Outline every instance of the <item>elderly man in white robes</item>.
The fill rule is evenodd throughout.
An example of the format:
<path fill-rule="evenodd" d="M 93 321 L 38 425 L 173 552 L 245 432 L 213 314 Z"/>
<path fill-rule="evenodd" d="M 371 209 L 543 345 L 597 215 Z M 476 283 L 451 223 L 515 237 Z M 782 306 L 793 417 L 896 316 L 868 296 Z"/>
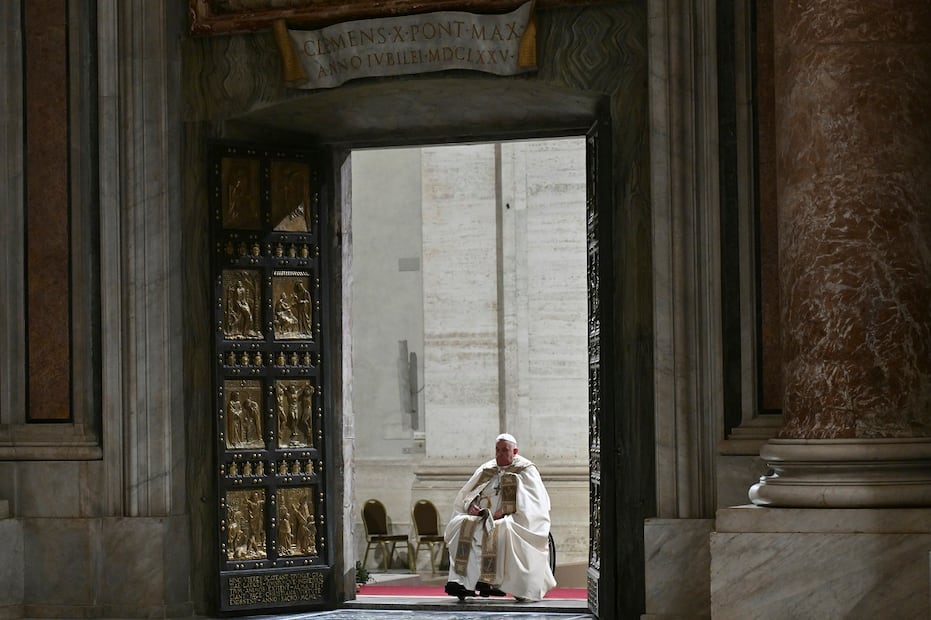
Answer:
<path fill-rule="evenodd" d="M 496 438 L 495 459 L 487 462 L 477 469 L 456 497 L 453 515 L 445 530 L 445 540 L 450 551 L 450 570 L 445 592 L 462 600 L 467 596 L 502 596 L 509 594 L 520 602 L 541 600 L 556 584 L 549 562 L 550 500 L 536 466 L 518 453 L 517 440 L 506 432 Z"/>

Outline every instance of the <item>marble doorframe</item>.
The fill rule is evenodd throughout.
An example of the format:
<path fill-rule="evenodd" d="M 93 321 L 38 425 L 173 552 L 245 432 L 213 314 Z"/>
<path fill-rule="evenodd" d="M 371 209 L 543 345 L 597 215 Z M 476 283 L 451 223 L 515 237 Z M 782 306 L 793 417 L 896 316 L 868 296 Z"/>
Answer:
<path fill-rule="evenodd" d="M 182 343 L 181 196 L 180 43 L 185 14 L 178 3 L 165 0 L 100 0 L 95 3 L 68 0 L 70 67 L 80 76 L 70 93 L 72 258 L 74 262 L 72 309 L 80 315 L 72 329 L 80 350 L 72 352 L 75 404 L 72 423 L 26 424 L 23 328 L 25 324 L 22 233 L 24 224 L 23 83 L 21 2 L 0 3 L 1 63 L 5 88 L 0 100 L 0 163 L 11 182 L 0 185 L 0 222 L 4 235 L 0 288 L 5 304 L 0 341 L 0 548 L 12 550 L 6 570 L 0 572 L 0 617 L 74 617 L 90 613 L 110 616 L 187 617 L 192 613 L 189 507 L 187 498 Z"/>
<path fill-rule="evenodd" d="M 734 2 L 735 37 L 737 201 L 738 214 L 740 379 L 741 391 L 739 425 L 725 435 L 724 358 L 720 161 L 719 140 L 717 21 L 718 2 L 693 3 L 670 0 L 649 1 L 650 120 L 651 178 L 654 267 L 654 377 L 657 465 L 657 517 L 664 518 L 711 517 L 729 493 L 719 494 L 729 475 L 720 473 L 745 456 L 757 463 L 760 446 L 781 427 L 781 415 L 760 415 L 758 400 L 757 324 L 758 318 L 754 178 L 754 123 L 752 105 L 752 16 L 742 2 Z M 737 465 L 734 474 L 748 476 L 746 465 Z"/>
<path fill-rule="evenodd" d="M 651 0 L 648 4 L 650 79 L 650 130 L 654 311 L 654 381 L 658 518 L 698 518 L 712 516 L 716 503 L 714 479 L 717 460 L 717 438 L 723 435 L 723 392 L 722 359 L 720 213 L 715 2 L 693 4 L 670 0 Z"/>

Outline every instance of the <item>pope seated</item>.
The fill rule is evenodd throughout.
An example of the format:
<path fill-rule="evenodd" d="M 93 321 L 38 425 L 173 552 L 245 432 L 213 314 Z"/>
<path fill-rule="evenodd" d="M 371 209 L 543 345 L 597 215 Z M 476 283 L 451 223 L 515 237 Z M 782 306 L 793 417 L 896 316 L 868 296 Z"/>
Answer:
<path fill-rule="evenodd" d="M 550 500 L 535 464 L 518 454 L 517 440 L 506 432 L 496 438 L 495 457 L 478 468 L 459 492 L 455 500 L 453 515 L 446 527 L 445 537 L 450 553 L 450 568 L 446 592 L 461 599 L 467 596 L 502 596 L 509 594 L 519 601 L 538 601 L 556 584 L 549 562 Z"/>

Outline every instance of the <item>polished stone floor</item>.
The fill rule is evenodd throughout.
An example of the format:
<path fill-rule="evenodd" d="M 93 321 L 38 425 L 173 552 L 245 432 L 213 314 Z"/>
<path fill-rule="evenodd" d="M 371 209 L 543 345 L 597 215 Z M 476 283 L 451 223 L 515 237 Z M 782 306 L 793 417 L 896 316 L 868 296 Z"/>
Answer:
<path fill-rule="evenodd" d="M 589 620 L 595 617 L 588 613 L 549 612 L 545 610 L 497 611 L 462 609 L 443 611 L 435 611 L 419 609 L 407 610 L 361 609 L 342 609 L 333 611 L 283 615 L 266 615 L 249 617 L 255 620 L 302 620 L 306 619 L 321 620 L 500 620 L 504 619 L 527 620 Z"/>
<path fill-rule="evenodd" d="M 530 603 L 519 603 L 509 598 L 471 599 L 461 602 L 452 597 L 407 597 L 361 596 L 347 604 L 345 608 L 333 611 L 274 615 L 251 616 L 249 620 L 303 620 L 307 619 L 324 620 L 500 620 L 504 619 L 527 620 L 589 620 L 595 617 L 589 613 L 585 600 L 551 599 Z"/>

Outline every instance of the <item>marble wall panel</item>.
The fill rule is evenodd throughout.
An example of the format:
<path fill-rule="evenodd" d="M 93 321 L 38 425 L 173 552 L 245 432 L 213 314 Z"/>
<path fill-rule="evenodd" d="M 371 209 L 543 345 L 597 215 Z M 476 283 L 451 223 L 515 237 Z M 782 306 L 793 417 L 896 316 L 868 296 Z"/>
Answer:
<path fill-rule="evenodd" d="M 657 616 L 688 617 L 706 617 L 710 604 L 709 568 L 711 561 L 709 549 L 709 538 L 714 526 L 714 519 L 646 519 L 644 530 L 646 565 L 646 612 Z"/>
<path fill-rule="evenodd" d="M 18 600 L 34 617 L 82 617 L 95 606 L 100 617 L 186 617 L 192 614 L 190 583 L 190 549 L 186 542 L 189 529 L 186 516 L 164 518 L 30 519 L 22 521 L 22 543 L 17 555 L 15 546 L 12 565 L 22 582 Z M 5 590 L 17 594 L 17 581 L 6 576 L 0 567 L 0 598 Z M 15 520 L 0 521 L 0 542 L 6 534 L 7 523 L 21 523 Z M 17 556 L 24 560 L 16 566 Z"/>
<path fill-rule="evenodd" d="M 166 546 L 163 521 L 155 519 L 118 519 L 105 520 L 101 535 L 100 545 L 101 555 L 107 560 L 100 566 L 101 582 L 109 585 L 99 592 L 99 602 L 106 606 L 118 606 L 132 603 L 142 608 L 158 605 L 163 599 L 164 592 L 162 551 Z"/>
<path fill-rule="evenodd" d="M 714 533 L 711 537 L 711 610 L 714 618 L 875 618 L 886 617 L 923 619 L 929 617 L 929 578 L 928 553 L 931 548 L 931 532 L 923 535 L 907 534 L 831 533 Z"/>
<path fill-rule="evenodd" d="M 190 562 L 187 546 L 177 543 L 186 539 L 187 528 L 186 519 L 179 517 L 161 518 L 115 518 L 102 520 L 98 574 L 99 576 L 97 601 L 111 617 L 119 617 L 144 610 L 161 615 L 167 610 L 191 612 L 188 580 L 183 577 L 188 574 Z"/>
<path fill-rule="evenodd" d="M 99 557 L 100 528 L 99 521 L 80 519 L 25 519 L 23 523 L 24 555 L 26 559 L 24 574 L 24 603 L 50 607 L 71 606 L 91 606 L 96 599 L 97 561 Z"/>
<path fill-rule="evenodd" d="M 14 606 L 22 604 L 24 591 L 24 558 L 23 525 L 19 520 L 0 517 L 0 547 L 3 559 L 0 563 L 0 618 L 4 617 L 3 607 Z"/>
<path fill-rule="evenodd" d="M 17 468 L 17 478 L 18 500 L 15 513 L 20 517 L 82 517 L 81 488 L 78 463 L 71 461 L 47 461 L 22 464 Z"/>
<path fill-rule="evenodd" d="M 162 566 L 164 585 L 164 604 L 167 617 L 182 617 L 193 614 L 191 566 L 192 561 L 190 548 L 187 542 L 191 539 L 189 518 L 185 515 L 166 517 L 160 520 L 164 525 L 162 556 Z"/>
<path fill-rule="evenodd" d="M 717 511 L 715 525 L 716 532 L 747 533 L 840 533 L 861 532 L 874 534 L 903 533 L 927 534 L 931 522 L 931 508 L 838 509 L 770 508 L 753 505 L 743 505 Z"/>
<path fill-rule="evenodd" d="M 16 475 L 17 463 L 7 461 L 5 462 L 0 462 L 0 497 L 8 501 L 8 508 L 11 515 L 16 515 Z"/>
<path fill-rule="evenodd" d="M 106 489 L 106 475 L 107 465 L 104 460 L 94 460 L 92 461 L 83 461 L 78 465 L 81 509 L 81 516 L 102 515 L 108 514 L 108 504 L 111 500 Z"/>

